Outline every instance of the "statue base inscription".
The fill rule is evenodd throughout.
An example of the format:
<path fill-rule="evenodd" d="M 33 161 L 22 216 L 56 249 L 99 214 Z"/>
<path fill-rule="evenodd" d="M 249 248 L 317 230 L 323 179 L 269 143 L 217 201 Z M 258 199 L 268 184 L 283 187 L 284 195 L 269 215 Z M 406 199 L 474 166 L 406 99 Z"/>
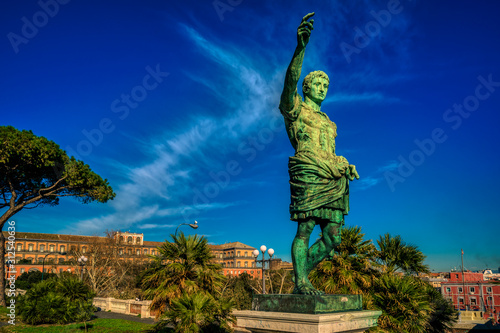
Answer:
<path fill-rule="evenodd" d="M 362 295 L 307 295 L 285 294 L 272 294 L 264 295 L 260 294 L 253 296 L 252 305 L 252 310 L 256 311 L 279 312 L 293 313 L 312 314 L 320 314 L 362 310 Z"/>
<path fill-rule="evenodd" d="M 323 314 L 310 314 L 260 311 L 253 311 L 246 310 L 242 311 L 232 311 L 237 319 L 237 325 L 234 332 L 271 333 L 283 333 L 287 332 L 304 333 L 329 333 L 340 332 L 359 333 L 364 332 L 368 329 L 377 325 L 377 319 L 381 315 L 381 311 L 374 311 L 368 310 L 343 312 Z"/>

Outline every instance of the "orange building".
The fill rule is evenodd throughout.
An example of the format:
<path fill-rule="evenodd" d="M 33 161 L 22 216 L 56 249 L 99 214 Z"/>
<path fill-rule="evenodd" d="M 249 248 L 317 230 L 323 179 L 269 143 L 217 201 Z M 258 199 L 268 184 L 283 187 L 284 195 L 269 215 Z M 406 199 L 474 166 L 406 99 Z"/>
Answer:
<path fill-rule="evenodd" d="M 6 274 L 14 274 L 16 278 L 24 272 L 35 271 L 42 271 L 50 273 L 57 273 L 65 271 L 75 273 L 79 273 L 81 268 L 74 264 L 75 256 L 84 255 L 96 243 L 106 244 L 111 238 L 105 237 L 38 233 L 16 232 L 14 242 L 8 240 L 8 233 L 4 231 L 6 253 L 5 258 L 8 265 L 8 260 L 15 260 L 14 271 L 9 271 L 9 266 L 6 267 Z M 255 261 L 252 255 L 254 248 L 239 242 L 234 242 L 220 245 L 209 245 L 214 255 L 214 260 L 222 265 L 224 275 L 238 275 L 245 272 L 255 277 L 261 277 L 261 269 L 255 267 Z M 147 256 L 158 254 L 158 247 L 164 242 L 145 241 L 143 233 L 117 232 L 113 236 L 116 243 L 118 255 L 124 259 L 139 262 L 143 262 L 153 260 Z"/>

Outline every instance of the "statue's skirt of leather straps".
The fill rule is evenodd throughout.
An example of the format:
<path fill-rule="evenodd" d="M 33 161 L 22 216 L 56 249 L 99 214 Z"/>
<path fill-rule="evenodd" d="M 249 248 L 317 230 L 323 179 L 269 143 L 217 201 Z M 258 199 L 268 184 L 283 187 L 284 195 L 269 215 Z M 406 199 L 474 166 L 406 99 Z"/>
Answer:
<path fill-rule="evenodd" d="M 289 169 L 291 192 L 291 201 L 290 208 L 291 220 L 298 221 L 313 218 L 334 221 L 335 210 L 341 210 L 343 215 L 347 215 L 349 208 L 349 182 L 345 175 L 339 178 L 335 178 L 332 169 L 333 165 L 332 161 L 325 161 L 310 154 L 301 154 L 298 156 L 293 156 L 289 158 Z"/>

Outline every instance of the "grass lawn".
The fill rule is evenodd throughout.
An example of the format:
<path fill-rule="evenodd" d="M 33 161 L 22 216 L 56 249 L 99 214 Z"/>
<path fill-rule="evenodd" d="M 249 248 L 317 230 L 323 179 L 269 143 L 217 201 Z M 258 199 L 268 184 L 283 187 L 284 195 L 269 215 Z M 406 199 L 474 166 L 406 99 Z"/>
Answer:
<path fill-rule="evenodd" d="M 87 323 L 88 332 L 107 332 L 111 333 L 116 332 L 124 332 L 122 333 L 131 332 L 144 332 L 153 327 L 153 325 L 118 319 L 109 319 L 97 318 Z M 10 325 L 0 328 L 0 332 L 44 333 L 73 332 L 85 332 L 84 324 L 80 323 L 77 323 L 65 325 L 40 325 L 34 326 L 22 324 L 16 320 L 16 326 Z M 170 332 L 169 330 L 164 333 Z"/>

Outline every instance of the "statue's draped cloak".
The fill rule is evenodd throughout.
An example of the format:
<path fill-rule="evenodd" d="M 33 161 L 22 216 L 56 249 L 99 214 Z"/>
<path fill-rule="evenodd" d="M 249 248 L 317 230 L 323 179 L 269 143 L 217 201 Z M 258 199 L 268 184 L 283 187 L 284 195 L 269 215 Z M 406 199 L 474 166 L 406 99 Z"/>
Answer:
<path fill-rule="evenodd" d="M 295 149 L 295 156 L 289 157 L 289 169 L 291 192 L 291 201 L 290 208 L 291 220 L 299 221 L 313 217 L 326 220 L 335 221 L 335 210 L 340 210 L 345 216 L 349 209 L 349 183 L 344 172 L 338 170 L 345 170 L 349 164 L 344 157 L 335 155 L 335 149 L 336 125 L 322 112 L 314 110 L 302 101 L 301 97 L 296 93 L 293 110 L 287 111 L 280 105 L 281 112 L 285 118 L 285 124 L 290 141 Z"/>

